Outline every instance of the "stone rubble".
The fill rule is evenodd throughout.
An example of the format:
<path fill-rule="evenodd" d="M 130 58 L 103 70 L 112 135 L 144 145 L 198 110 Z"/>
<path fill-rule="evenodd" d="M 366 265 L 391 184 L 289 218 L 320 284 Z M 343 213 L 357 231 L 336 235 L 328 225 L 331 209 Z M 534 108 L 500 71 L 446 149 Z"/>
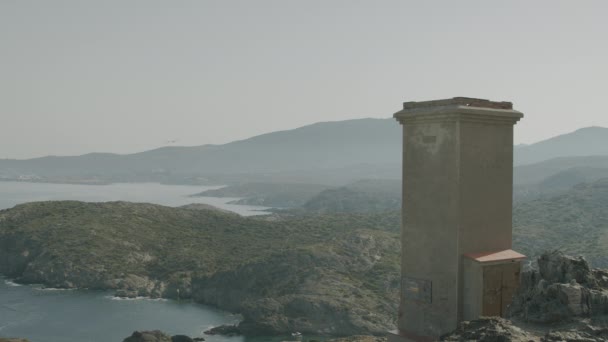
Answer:
<path fill-rule="evenodd" d="M 501 342 L 517 342 L 540 341 L 537 337 L 515 326 L 508 320 L 498 317 L 487 317 L 476 320 L 462 322 L 456 330 L 449 334 L 441 337 L 440 341 L 448 341 L 452 342 L 459 341 Z"/>

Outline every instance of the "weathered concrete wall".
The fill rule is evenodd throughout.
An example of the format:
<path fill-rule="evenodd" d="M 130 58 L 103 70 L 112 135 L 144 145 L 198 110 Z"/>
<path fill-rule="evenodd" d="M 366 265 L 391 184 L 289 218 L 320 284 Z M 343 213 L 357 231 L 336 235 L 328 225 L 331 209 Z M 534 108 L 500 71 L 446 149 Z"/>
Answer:
<path fill-rule="evenodd" d="M 407 279 L 402 282 L 413 279 L 430 283 L 431 291 L 430 301 L 416 299 L 403 288 L 399 326 L 405 329 L 417 332 L 422 335 L 435 335 L 454 329 L 457 323 L 458 304 L 458 231 L 457 226 L 459 211 L 458 157 L 459 135 L 458 122 L 440 122 L 420 123 L 404 126 L 403 182 L 402 273 Z"/>
<path fill-rule="evenodd" d="M 463 311 L 462 320 L 471 320 L 476 319 L 481 315 L 482 307 L 483 278 L 482 268 L 480 264 L 470 259 L 464 258 L 463 265 Z"/>
<path fill-rule="evenodd" d="M 464 121 L 460 123 L 460 159 L 459 163 L 460 209 L 460 254 L 503 250 L 512 248 L 512 199 L 513 163 L 513 124 L 507 124 L 488 122 L 482 123 Z"/>

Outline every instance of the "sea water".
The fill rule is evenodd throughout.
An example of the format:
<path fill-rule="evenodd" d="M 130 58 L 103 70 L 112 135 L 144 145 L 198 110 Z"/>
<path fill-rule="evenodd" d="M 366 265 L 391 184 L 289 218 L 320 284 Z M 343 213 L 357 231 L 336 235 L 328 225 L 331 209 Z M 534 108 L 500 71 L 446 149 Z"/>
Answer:
<path fill-rule="evenodd" d="M 211 327 L 223 324 L 234 324 L 241 320 L 239 316 L 195 303 L 141 298 L 134 300 L 119 300 L 107 292 L 99 291 L 46 289 L 36 285 L 20 285 L 6 279 L 0 279 L 0 337 L 23 337 L 35 342 L 98 342 L 121 341 L 135 330 L 162 330 L 169 334 L 185 334 L 191 336 L 203 336 L 203 332 Z M 204 336 L 207 341 L 224 341 L 239 342 L 245 339 L 238 337 Z"/>
<path fill-rule="evenodd" d="M 271 342 L 297 339 L 290 336 L 268 337 L 229 337 L 204 335 L 203 331 L 222 324 L 236 324 L 241 320 L 240 316 L 188 301 L 180 301 L 140 298 L 129 300 L 113 297 L 112 293 L 100 291 L 51 289 L 36 285 L 20 285 L 9 279 L 0 277 L 0 337 L 26 337 L 32 342 L 120 342 L 136 330 L 160 330 L 170 334 L 182 334 L 194 337 L 202 337 L 211 342 Z M 25 202 L 56 200 L 77 200 L 91 202 L 115 201 L 146 202 L 175 207 L 192 203 L 205 203 L 246 216 L 264 214 L 262 207 L 227 204 L 235 198 L 189 197 L 189 195 L 220 187 L 199 186 L 165 185 L 150 183 L 124 183 L 105 185 L 81 185 L 17 182 L 0 182 L 0 209 L 6 209 Z M 313 338 L 323 342 L 322 338 L 311 336 L 303 336 L 298 340 L 307 341 Z"/>
<path fill-rule="evenodd" d="M 290 336 L 252 337 L 237 336 L 233 337 L 204 335 L 204 331 L 223 324 L 237 324 L 242 318 L 238 315 L 188 301 L 143 298 L 125 299 L 114 297 L 111 292 L 101 291 L 51 289 L 36 285 L 21 285 L 0 276 L 0 337 L 19 337 L 26 338 L 33 342 L 120 342 L 137 330 L 160 330 L 170 335 L 182 334 L 194 337 L 203 337 L 210 342 L 251 342 L 306 341 L 312 339 L 323 341 L 322 337 L 306 336 L 295 338 Z"/>
<path fill-rule="evenodd" d="M 214 186 L 167 185 L 155 183 L 119 183 L 104 185 L 57 184 L 49 183 L 15 182 L 0 181 L 0 209 L 10 208 L 18 204 L 36 201 L 63 200 L 74 200 L 90 202 L 122 201 L 137 202 L 144 202 L 176 207 L 192 203 L 205 203 L 223 209 L 232 211 L 244 216 L 265 214 L 263 207 L 229 204 L 234 198 L 196 197 L 189 196 L 206 190 L 219 188 L 222 186 Z"/>

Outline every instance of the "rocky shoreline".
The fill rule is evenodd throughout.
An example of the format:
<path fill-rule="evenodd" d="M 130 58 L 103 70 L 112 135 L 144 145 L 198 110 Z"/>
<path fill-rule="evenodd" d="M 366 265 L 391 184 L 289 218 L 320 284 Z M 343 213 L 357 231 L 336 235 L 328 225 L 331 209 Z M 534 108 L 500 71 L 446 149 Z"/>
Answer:
<path fill-rule="evenodd" d="M 323 290 L 344 285 L 339 277 L 328 273 L 323 280 L 313 273 L 294 274 L 291 270 L 291 264 L 303 269 L 314 269 L 316 263 L 331 263 L 331 260 L 311 259 L 309 253 L 291 252 L 283 253 L 259 263 L 251 263 L 233 271 L 219 272 L 210 276 L 188 273 L 176 274 L 168 281 L 152 279 L 146 276 L 128 274 L 123 277 L 100 281 L 94 280 L 99 278 L 85 276 L 81 281 L 73 279 L 66 281 L 58 277 L 56 268 L 51 272 L 47 272 L 29 269 L 23 276 L 11 279 L 20 284 L 41 284 L 46 287 L 64 289 L 80 289 L 112 291 L 115 297 L 135 299 L 140 298 L 183 300 L 190 300 L 241 315 L 245 318 L 237 327 L 243 334 L 248 336 L 289 334 L 295 331 L 317 335 L 335 335 L 382 334 L 393 328 L 390 307 L 386 308 L 386 317 L 368 312 L 368 302 L 352 303 L 350 298 L 341 299 Z M 289 294 L 267 297 L 263 292 L 269 289 L 255 287 L 256 282 L 277 282 L 277 286 L 291 286 L 298 281 L 305 289 L 303 294 Z M 364 292 L 354 287 L 346 290 L 359 295 Z M 61 274 L 67 274 L 69 270 L 61 270 Z M 315 280 L 307 283 L 307 277 Z M 304 318 L 291 319 L 295 316 Z"/>
<path fill-rule="evenodd" d="M 583 258 L 573 258 L 558 252 L 550 252 L 542 255 L 538 261 L 538 269 L 524 272 L 522 276 L 522 284 L 509 311 L 510 320 L 499 318 L 484 318 L 469 322 L 463 322 L 458 329 L 441 338 L 445 341 L 494 341 L 499 340 L 520 342 L 535 341 L 543 342 L 556 341 L 579 341 L 583 342 L 604 341 L 608 340 L 608 270 L 591 269 Z M 179 334 L 177 338 L 158 332 L 136 332 L 124 342 L 149 341 L 202 341 L 202 338 L 194 339 Z M 241 329 L 244 325 L 235 326 L 221 326 L 208 330 L 206 334 L 232 336 L 248 332 Z M 384 337 L 362 336 L 339 338 L 330 341 L 384 341 Z M 213 281 L 209 279 L 196 279 L 195 286 L 201 281 L 208 285 L 206 289 L 213 295 L 218 295 L 213 290 Z M 189 295 L 200 296 L 196 291 L 189 291 Z M 142 294 L 142 291 L 130 290 L 134 294 Z M 255 268 L 244 274 L 257 272 Z M 230 293 L 236 295 L 233 288 Z M 149 339 L 137 339 L 143 336 Z M 146 285 L 144 289 L 152 288 Z"/>
<path fill-rule="evenodd" d="M 205 339 L 201 337 L 192 338 L 184 335 L 178 335 L 170 336 L 160 331 L 157 330 L 153 331 L 136 331 L 130 336 L 124 339 L 122 342 L 194 342 L 205 341 Z M 358 335 L 359 336 L 344 337 L 325 340 L 325 342 L 386 342 L 386 338 L 381 337 Z M 300 336 L 295 336 L 292 341 L 282 341 L 285 342 L 321 342 L 316 339 L 307 339 L 303 340 Z M 3 342 L 1 338 L 0 342 Z"/>
<path fill-rule="evenodd" d="M 302 218 L 287 222 L 269 222 L 263 219 L 247 218 L 211 210 L 196 210 L 120 202 L 92 203 L 66 201 L 31 203 L 0 211 L 0 273 L 25 284 L 41 284 L 52 288 L 102 290 L 113 291 L 116 296 L 128 298 L 145 297 L 190 300 L 242 315 L 244 320 L 238 325 L 245 335 L 283 335 L 298 331 L 304 334 L 344 336 L 362 334 L 370 335 L 381 334 L 393 328 L 399 286 L 398 251 L 398 233 L 369 228 L 378 226 L 376 219 L 360 222 L 357 216 L 322 218 Z"/>
<path fill-rule="evenodd" d="M 523 342 L 550 342 L 559 341 L 582 342 L 599 342 L 608 340 L 608 270 L 591 269 L 585 259 L 569 257 L 560 252 L 547 252 L 538 259 L 538 269 L 526 271 L 522 274 L 522 284 L 515 296 L 513 304 L 509 310 L 509 319 L 490 317 L 461 323 L 455 331 L 442 337 L 440 341 L 476 341 L 489 342 L 500 341 Z M 181 342 L 204 341 L 203 337 L 192 338 L 184 335 L 170 336 L 159 331 L 134 332 L 122 342 Z M 360 336 L 332 338 L 328 342 L 385 342 L 387 338 L 379 336 Z M 243 333 L 241 326 L 227 325 L 208 330 L 204 334 L 232 336 Z M 28 342 L 21 339 L 4 339 L 0 338 L 0 342 Z M 307 342 L 318 341 L 309 338 Z"/>
<path fill-rule="evenodd" d="M 369 333 L 381 334 L 392 328 L 392 322 L 390 317 L 375 316 L 367 311 L 366 304 L 352 304 L 350 300 L 337 298 L 328 293 L 315 293 L 309 288 L 305 294 L 289 294 L 268 298 L 258 292 L 267 290 L 262 287 L 256 291 L 251 281 L 273 282 L 275 277 L 283 278 L 287 285 L 313 275 L 309 274 L 294 275 L 289 269 L 291 264 L 288 260 L 299 259 L 304 256 L 291 252 L 275 256 L 269 261 L 245 265 L 242 269 L 205 276 L 183 273 L 167 281 L 152 279 L 148 277 L 129 274 L 119 278 L 94 282 L 85 276 L 80 287 L 78 281 L 57 281 L 56 272 L 29 271 L 21 277 L 13 278 L 14 282 L 21 284 L 41 284 L 49 288 L 112 291 L 115 297 L 134 299 L 139 298 L 183 300 L 192 300 L 198 303 L 211 306 L 244 316 L 244 320 L 237 327 L 246 336 L 288 334 L 295 331 L 318 335 L 343 335 Z M 315 287 L 320 283 L 334 283 L 338 287 L 341 281 L 331 276 L 308 285 Z M 294 260 L 293 264 L 306 268 L 314 268 L 315 260 L 309 260 L 307 265 L 301 260 Z M 279 260 L 283 261 L 281 267 L 276 267 Z M 367 321 L 359 320 L 357 316 L 365 317 Z M 296 316 L 305 318 L 294 320 L 290 318 Z M 251 276 L 256 273 L 257 280 Z M 283 314 L 291 309 L 292 313 Z M 44 278 L 51 274 L 53 278 Z M 357 292 L 356 287 L 350 290 Z M 358 312 L 353 315 L 353 309 Z"/>

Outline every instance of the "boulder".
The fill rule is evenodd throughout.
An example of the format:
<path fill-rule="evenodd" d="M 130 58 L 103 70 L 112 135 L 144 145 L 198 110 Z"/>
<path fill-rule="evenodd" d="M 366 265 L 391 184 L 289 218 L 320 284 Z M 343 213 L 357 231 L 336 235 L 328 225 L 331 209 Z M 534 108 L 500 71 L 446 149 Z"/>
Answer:
<path fill-rule="evenodd" d="M 124 339 L 123 342 L 172 342 L 172 338 L 164 333 L 158 330 L 152 331 L 135 331 L 131 336 Z"/>
<path fill-rule="evenodd" d="M 192 338 L 188 336 L 184 335 L 175 335 L 171 337 L 171 341 L 174 342 L 193 342 L 196 341 Z"/>
<path fill-rule="evenodd" d="M 546 252 L 541 255 L 538 260 L 538 271 L 541 278 L 550 283 L 569 283 L 574 280 L 576 283 L 585 285 L 591 287 L 595 287 L 595 282 L 590 268 L 586 260 L 582 257 L 573 257 L 564 255 L 561 251 L 554 251 L 552 252 Z"/>

